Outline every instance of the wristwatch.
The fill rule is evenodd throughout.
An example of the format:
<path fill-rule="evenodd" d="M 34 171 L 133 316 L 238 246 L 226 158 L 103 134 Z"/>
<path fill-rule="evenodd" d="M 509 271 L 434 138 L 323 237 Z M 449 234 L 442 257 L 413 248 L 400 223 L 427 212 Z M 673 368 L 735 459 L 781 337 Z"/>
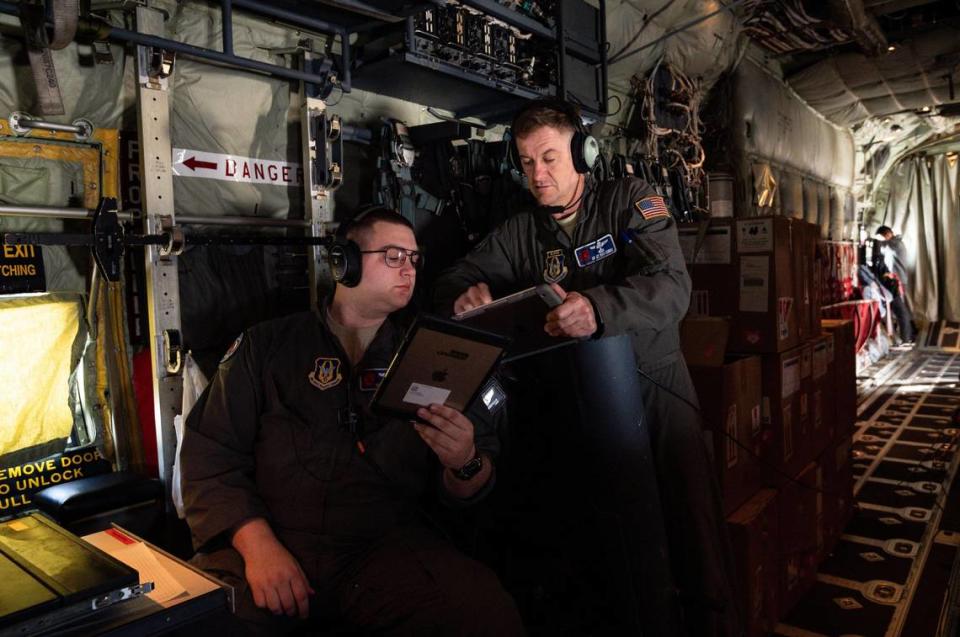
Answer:
<path fill-rule="evenodd" d="M 458 469 L 451 469 L 452 474 L 458 479 L 465 481 L 472 479 L 475 476 L 483 469 L 483 459 L 478 450 L 476 450 L 473 458 L 461 467 Z"/>

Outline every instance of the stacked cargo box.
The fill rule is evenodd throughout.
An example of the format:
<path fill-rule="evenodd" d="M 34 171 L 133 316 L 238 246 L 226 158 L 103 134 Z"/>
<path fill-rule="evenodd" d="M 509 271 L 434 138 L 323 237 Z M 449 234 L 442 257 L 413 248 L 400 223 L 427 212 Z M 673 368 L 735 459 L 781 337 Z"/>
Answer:
<path fill-rule="evenodd" d="M 714 457 L 737 562 L 742 607 L 750 635 L 767 634 L 813 584 L 819 562 L 832 550 L 852 512 L 852 480 L 850 452 L 856 405 L 855 347 L 851 322 L 820 322 L 821 288 L 817 266 L 819 228 L 804 221 L 779 217 L 713 220 L 707 227 L 690 223 L 680 227 L 680 240 L 693 281 L 691 312 L 683 327 L 684 348 L 701 403 L 705 428 L 712 432 Z M 728 334 L 727 345 L 717 345 L 717 334 Z"/>

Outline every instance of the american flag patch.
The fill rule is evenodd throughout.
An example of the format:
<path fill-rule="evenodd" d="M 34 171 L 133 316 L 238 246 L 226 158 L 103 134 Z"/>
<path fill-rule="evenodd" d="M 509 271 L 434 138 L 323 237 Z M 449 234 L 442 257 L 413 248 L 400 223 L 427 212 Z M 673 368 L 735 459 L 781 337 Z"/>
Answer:
<path fill-rule="evenodd" d="M 641 199 L 635 202 L 635 206 L 645 220 L 648 220 L 660 217 L 666 217 L 670 216 L 663 197 L 659 196 L 652 196 Z"/>

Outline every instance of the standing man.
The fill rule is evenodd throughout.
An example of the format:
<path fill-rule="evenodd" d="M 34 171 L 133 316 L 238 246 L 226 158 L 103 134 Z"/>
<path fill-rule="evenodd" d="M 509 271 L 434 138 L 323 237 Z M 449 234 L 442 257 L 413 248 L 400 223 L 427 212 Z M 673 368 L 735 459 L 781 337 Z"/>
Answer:
<path fill-rule="evenodd" d="M 654 453 L 673 573 L 687 635 L 737 635 L 739 622 L 731 591 L 732 568 L 718 487 L 697 412 L 691 406 L 697 399 L 680 349 L 679 324 L 688 307 L 691 284 L 679 246 L 675 224 L 663 200 L 648 184 L 634 177 L 600 184 L 589 173 L 598 152 L 596 141 L 587 135 L 574 106 L 555 100 L 538 100 L 528 105 L 514 118 L 512 128 L 520 163 L 538 207 L 507 219 L 469 254 L 438 278 L 434 296 L 439 308 L 461 312 L 501 296 L 540 283 L 551 284 L 564 301 L 546 315 L 544 328 L 551 336 L 581 338 L 629 334 L 638 365 L 645 375 L 644 398 Z M 542 387 L 541 405 L 551 405 L 569 394 L 555 385 L 563 379 L 540 377 L 532 385 Z M 541 442 L 547 445 L 564 430 L 555 420 L 562 417 L 562 408 L 557 416 L 543 417 L 540 427 L 551 430 Z M 560 362 L 542 367 L 564 369 Z M 565 466 L 554 458 L 546 461 Z"/>
<path fill-rule="evenodd" d="M 344 236 L 359 247 L 362 271 L 356 288 L 338 284 L 333 296 L 321 302 L 320 313 L 306 312 L 258 325 L 237 339 L 187 420 L 181 456 L 186 517 L 199 553 L 193 562 L 236 586 L 238 615 L 250 633 L 274 634 L 297 629 L 303 619 L 365 633 L 388 635 L 520 635 L 523 631 L 517 610 L 491 570 L 464 556 L 422 523 L 418 501 L 432 490 L 451 503 L 468 504 L 484 496 L 492 485 L 498 445 L 495 416 L 480 401 L 464 413 L 436 404 L 419 410 L 420 423 L 374 416 L 368 402 L 404 335 L 395 315 L 411 301 L 421 256 L 410 224 L 392 210 L 376 209 L 355 220 Z"/>
<path fill-rule="evenodd" d="M 897 320 L 900 337 L 905 342 L 911 342 L 915 340 L 915 335 L 907 290 L 906 248 L 900 235 L 895 235 L 890 227 L 882 225 L 876 231 L 885 272 L 879 272 L 878 275 L 893 295 L 891 309 Z M 896 276 L 896 282 L 891 282 L 890 273 Z"/>

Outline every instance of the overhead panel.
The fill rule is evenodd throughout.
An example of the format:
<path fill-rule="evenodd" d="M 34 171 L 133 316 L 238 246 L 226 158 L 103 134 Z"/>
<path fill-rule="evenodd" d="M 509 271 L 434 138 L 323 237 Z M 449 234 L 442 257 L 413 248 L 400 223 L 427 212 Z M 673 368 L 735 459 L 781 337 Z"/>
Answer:
<path fill-rule="evenodd" d="M 526 100 L 550 96 L 562 96 L 579 105 L 586 114 L 595 118 L 605 111 L 605 59 L 602 44 L 605 40 L 603 11 L 580 0 L 526 2 L 517 11 L 490 0 L 465 0 L 441 4 L 421 12 L 362 47 L 354 80 L 358 88 L 449 110 L 461 115 L 474 115 L 494 119 L 504 119 Z"/>

